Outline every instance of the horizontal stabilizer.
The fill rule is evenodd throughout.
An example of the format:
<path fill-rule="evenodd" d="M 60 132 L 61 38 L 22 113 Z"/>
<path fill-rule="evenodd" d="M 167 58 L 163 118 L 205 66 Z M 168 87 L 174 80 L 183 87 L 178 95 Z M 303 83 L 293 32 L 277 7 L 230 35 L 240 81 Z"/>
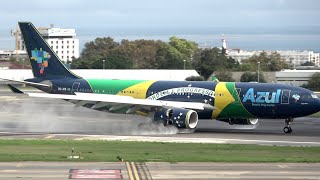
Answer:
<path fill-rule="evenodd" d="M 1 78 L 0 79 L 5 81 L 18 83 L 23 84 L 29 85 L 33 87 L 42 87 L 49 88 L 50 86 L 50 85 L 38 83 L 31 82 L 25 81 L 14 80 Z"/>
<path fill-rule="evenodd" d="M 15 87 L 10 84 L 7 84 L 10 89 L 13 93 L 22 94 L 23 94 L 25 93 L 21 91 Z"/>

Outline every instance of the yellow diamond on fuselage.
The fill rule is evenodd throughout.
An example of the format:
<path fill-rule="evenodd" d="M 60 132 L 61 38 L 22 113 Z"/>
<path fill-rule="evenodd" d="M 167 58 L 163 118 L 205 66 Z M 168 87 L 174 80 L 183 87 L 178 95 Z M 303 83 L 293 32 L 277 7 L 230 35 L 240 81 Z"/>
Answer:
<path fill-rule="evenodd" d="M 233 103 L 235 100 L 232 95 L 229 91 L 226 86 L 226 82 L 218 82 L 215 89 L 215 96 L 214 107 L 216 108 L 218 108 L 213 111 L 212 116 L 213 119 L 217 118 L 219 115 L 223 110 L 223 109 L 231 103 Z"/>
<path fill-rule="evenodd" d="M 136 84 L 125 89 L 118 93 L 117 95 L 130 96 L 139 99 L 146 99 L 146 95 L 147 91 L 151 85 L 155 82 L 157 81 L 153 80 L 150 80 L 152 81 L 147 81 Z"/>

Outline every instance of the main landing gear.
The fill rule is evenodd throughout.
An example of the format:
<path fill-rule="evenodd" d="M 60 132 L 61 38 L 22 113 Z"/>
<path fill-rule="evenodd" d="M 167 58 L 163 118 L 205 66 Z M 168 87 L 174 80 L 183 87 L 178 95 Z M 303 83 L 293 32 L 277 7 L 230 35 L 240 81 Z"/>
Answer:
<path fill-rule="evenodd" d="M 283 129 L 284 133 L 291 133 L 292 132 L 292 128 L 289 126 L 292 124 L 293 120 L 293 118 L 289 118 L 285 120 L 285 127 Z"/>

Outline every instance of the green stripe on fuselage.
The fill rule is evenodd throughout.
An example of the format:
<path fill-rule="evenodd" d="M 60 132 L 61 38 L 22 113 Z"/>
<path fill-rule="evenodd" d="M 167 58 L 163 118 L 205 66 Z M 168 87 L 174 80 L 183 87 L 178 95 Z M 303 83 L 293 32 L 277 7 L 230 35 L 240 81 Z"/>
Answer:
<path fill-rule="evenodd" d="M 235 100 L 235 101 L 226 106 L 223 110 L 219 115 L 219 118 L 226 118 L 230 117 L 235 118 L 252 118 L 256 117 L 254 116 L 246 110 L 242 103 L 238 93 L 235 86 L 235 83 L 231 82 L 227 82 L 226 85 L 226 87 L 232 96 Z"/>
<path fill-rule="evenodd" d="M 88 82 L 95 93 L 106 94 L 116 94 L 129 87 L 145 81 L 146 80 L 114 80 L 96 79 L 87 79 Z"/>
<path fill-rule="evenodd" d="M 232 96 L 235 100 L 236 102 L 239 101 L 240 101 L 239 98 L 238 94 L 235 87 L 235 83 L 233 82 L 227 82 L 226 85 L 226 87 Z"/>

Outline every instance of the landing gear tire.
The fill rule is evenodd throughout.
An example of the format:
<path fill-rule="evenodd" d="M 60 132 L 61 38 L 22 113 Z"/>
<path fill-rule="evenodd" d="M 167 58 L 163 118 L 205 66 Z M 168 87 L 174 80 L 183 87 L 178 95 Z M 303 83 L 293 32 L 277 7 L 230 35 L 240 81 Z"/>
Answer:
<path fill-rule="evenodd" d="M 285 119 L 285 125 L 284 130 L 283 128 L 284 133 L 291 133 L 292 132 L 292 128 L 290 126 L 293 122 L 294 119 L 292 118 L 287 118 L 289 119 Z"/>
<path fill-rule="evenodd" d="M 291 127 L 284 127 L 283 131 L 286 133 L 291 133 L 292 131 Z"/>

